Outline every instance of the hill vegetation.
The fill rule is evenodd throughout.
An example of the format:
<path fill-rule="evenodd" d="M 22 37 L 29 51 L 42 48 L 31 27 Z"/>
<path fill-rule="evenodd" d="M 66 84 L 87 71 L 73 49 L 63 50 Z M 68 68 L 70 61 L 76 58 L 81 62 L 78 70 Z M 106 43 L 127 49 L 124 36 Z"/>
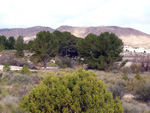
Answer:
<path fill-rule="evenodd" d="M 123 44 L 122 42 L 115 34 L 106 32 L 99 35 L 90 34 L 84 39 L 78 38 L 68 32 L 64 32 L 56 31 L 52 33 L 48 31 L 42 31 L 37 34 L 37 38 L 33 41 L 29 41 L 27 44 L 23 43 L 23 39 L 20 35 L 17 39 L 15 45 L 11 45 L 13 46 L 11 47 L 6 43 L 12 43 L 7 40 L 5 36 L 1 36 L 0 39 L 5 41 L 1 42 L 1 46 L 2 45 L 4 49 L 10 49 L 13 47 L 17 50 L 16 55 L 21 57 L 25 56 L 24 55 L 23 51 L 24 49 L 32 51 L 36 54 L 34 54 L 32 59 L 36 58 L 37 62 L 42 62 L 45 69 L 47 66 L 47 62 L 56 56 L 62 57 L 66 57 L 68 59 L 74 59 L 80 61 L 81 61 L 82 58 L 83 63 L 87 64 L 88 68 L 95 69 L 104 70 L 111 69 L 111 66 L 112 68 L 114 62 L 119 61 L 123 58 L 120 55 L 123 49 Z"/>

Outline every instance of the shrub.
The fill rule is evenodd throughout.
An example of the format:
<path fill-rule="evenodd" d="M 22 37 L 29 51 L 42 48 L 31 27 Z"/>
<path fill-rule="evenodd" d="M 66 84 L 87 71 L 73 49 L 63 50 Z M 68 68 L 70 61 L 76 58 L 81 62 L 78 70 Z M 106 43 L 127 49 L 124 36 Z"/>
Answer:
<path fill-rule="evenodd" d="M 29 76 L 30 72 L 29 68 L 25 65 L 24 65 L 21 71 L 22 74 L 28 74 Z"/>
<path fill-rule="evenodd" d="M 11 70 L 10 65 L 7 61 L 6 61 L 3 68 L 3 71 L 7 72 Z"/>
<path fill-rule="evenodd" d="M 5 106 L 4 105 L 4 104 L 0 102 L 0 111 L 2 112 L 3 111 Z"/>
<path fill-rule="evenodd" d="M 2 94 L 2 90 L 0 88 L 0 94 Z"/>
<path fill-rule="evenodd" d="M 127 63 L 129 61 L 127 60 L 126 60 L 122 62 L 121 63 L 119 67 L 120 68 L 124 67 Z"/>
<path fill-rule="evenodd" d="M 4 73 L 6 74 L 3 74 L 2 78 L 10 79 L 13 75 L 9 73 Z"/>
<path fill-rule="evenodd" d="M 15 75 L 10 79 L 9 83 L 10 85 L 16 83 L 27 84 L 32 83 L 32 78 L 30 76 L 24 75 Z"/>
<path fill-rule="evenodd" d="M 141 80 L 141 77 L 139 73 L 138 72 L 135 76 L 136 81 L 137 80 Z"/>
<path fill-rule="evenodd" d="M 139 73 L 140 72 L 142 68 L 141 65 L 134 64 L 133 63 L 130 67 L 133 73 Z"/>
<path fill-rule="evenodd" d="M 41 84 L 33 89 L 30 94 L 26 96 L 21 100 L 20 107 L 25 108 L 27 111 L 36 113 L 39 112 L 44 112 L 50 113 L 55 112 L 68 113 L 75 112 L 77 113 L 86 112 L 90 113 L 95 112 L 100 112 L 123 113 L 123 109 L 121 105 L 121 102 L 116 98 L 114 101 L 111 93 L 106 91 L 106 87 L 105 87 L 103 82 L 98 79 L 95 74 L 91 72 L 87 72 L 83 70 L 79 70 L 74 73 L 69 75 L 60 76 L 60 77 L 51 75 L 46 77 L 41 83 Z"/>
<path fill-rule="evenodd" d="M 138 103 L 134 102 L 135 103 L 130 103 L 124 102 L 123 105 L 124 109 L 124 113 L 150 113 L 150 108 L 145 104 Z"/>
<path fill-rule="evenodd" d="M 129 74 L 133 72 L 132 71 L 130 67 L 124 67 L 122 68 L 121 69 L 121 73 L 122 71 L 125 75 L 125 73 Z"/>
<path fill-rule="evenodd" d="M 34 63 L 32 64 L 36 64 L 35 65 L 39 63 L 40 62 L 40 58 L 39 60 L 35 55 L 32 56 L 28 59 L 32 62 Z"/>
<path fill-rule="evenodd" d="M 123 73 L 125 74 L 122 76 L 122 79 L 126 81 L 127 80 L 129 79 L 127 73 Z"/>
<path fill-rule="evenodd" d="M 61 58 L 59 62 L 57 62 L 58 64 L 58 66 L 62 67 L 60 68 L 72 67 L 71 59 L 69 58 Z"/>
<path fill-rule="evenodd" d="M 123 97 L 124 93 L 124 89 L 125 85 L 123 83 L 119 82 L 115 85 L 117 86 L 112 86 L 112 84 L 109 88 L 109 89 L 113 94 L 113 98 L 116 99 L 114 98 L 119 97 L 121 99 Z"/>
<path fill-rule="evenodd" d="M 141 100 L 145 102 L 146 102 L 150 101 L 150 84 L 145 84 L 143 85 L 137 89 L 135 93 L 137 94 L 135 95 L 138 95 L 136 99 Z"/>

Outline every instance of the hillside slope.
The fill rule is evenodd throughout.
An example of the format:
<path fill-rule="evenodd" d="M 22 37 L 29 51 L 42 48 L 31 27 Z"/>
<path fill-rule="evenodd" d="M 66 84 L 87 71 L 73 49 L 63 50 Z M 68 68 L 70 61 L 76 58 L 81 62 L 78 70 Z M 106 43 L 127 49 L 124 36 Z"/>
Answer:
<path fill-rule="evenodd" d="M 7 37 L 14 36 L 16 38 L 19 36 L 27 37 L 31 37 L 36 36 L 37 33 L 44 30 L 52 32 L 55 30 L 49 27 L 35 26 L 36 27 L 24 28 L 19 28 L 5 29 L 0 29 L 0 35 L 5 35 Z"/>
<path fill-rule="evenodd" d="M 130 28 L 126 28 L 114 26 L 106 26 L 90 27 L 76 27 L 66 26 L 62 26 L 58 28 L 57 29 L 57 30 L 62 31 L 66 31 L 70 32 L 74 35 L 78 37 L 82 37 L 82 38 L 86 37 L 87 34 L 92 33 L 99 35 L 100 33 L 105 32 L 115 33 L 120 39 L 122 39 L 125 45 L 136 47 L 142 47 L 149 48 L 150 46 L 150 35 L 147 34 L 137 30 Z"/>

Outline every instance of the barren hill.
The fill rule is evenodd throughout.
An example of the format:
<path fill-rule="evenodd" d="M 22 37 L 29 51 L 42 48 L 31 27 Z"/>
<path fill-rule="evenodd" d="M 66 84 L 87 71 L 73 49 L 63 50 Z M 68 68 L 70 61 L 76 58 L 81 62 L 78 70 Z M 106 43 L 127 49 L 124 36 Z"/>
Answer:
<path fill-rule="evenodd" d="M 14 36 L 16 38 L 19 36 L 27 37 L 31 37 L 36 36 L 37 33 L 44 30 L 52 32 L 55 30 L 49 27 L 35 26 L 37 27 L 23 28 L 19 28 L 5 29 L 0 29 L 0 35 L 5 35 L 7 37 Z"/>
<path fill-rule="evenodd" d="M 106 26 L 90 27 L 78 27 L 66 26 L 62 26 L 58 28 L 57 29 L 57 30 L 62 31 L 68 31 L 72 33 L 74 35 L 78 37 L 82 37 L 82 38 L 86 37 L 87 34 L 92 33 L 99 35 L 100 33 L 105 32 L 115 33 L 119 38 L 123 40 L 124 44 L 127 45 L 135 47 L 144 47 L 149 48 L 150 46 L 150 35 L 147 34 L 137 30 L 130 28 L 126 28 L 115 26 Z"/>
<path fill-rule="evenodd" d="M 63 31 L 61 32 L 66 31 L 71 32 L 74 36 L 85 38 L 89 33 L 93 33 L 98 35 L 103 32 L 107 32 L 114 33 L 121 39 L 122 39 L 125 45 L 127 45 L 135 47 L 141 47 L 150 48 L 150 35 L 147 34 L 137 30 L 130 28 L 126 28 L 115 26 L 107 26 L 89 27 L 80 27 L 64 26 L 61 26 L 55 30 Z M 5 35 L 7 37 L 14 36 L 16 39 L 19 35 L 23 36 L 25 41 L 28 41 L 34 39 L 37 33 L 43 30 L 49 31 L 52 32 L 56 29 L 49 28 L 51 27 L 45 27 L 37 26 L 35 27 L 28 28 L 24 29 L 23 28 L 5 29 L 0 29 L 0 35 Z"/>

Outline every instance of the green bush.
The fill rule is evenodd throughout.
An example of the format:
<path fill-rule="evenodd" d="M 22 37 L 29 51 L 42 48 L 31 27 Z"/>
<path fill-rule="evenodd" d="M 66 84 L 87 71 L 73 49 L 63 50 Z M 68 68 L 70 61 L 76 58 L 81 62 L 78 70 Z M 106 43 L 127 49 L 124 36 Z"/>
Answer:
<path fill-rule="evenodd" d="M 6 61 L 3 68 L 3 71 L 7 72 L 11 70 L 10 65 L 7 61 Z"/>
<path fill-rule="evenodd" d="M 5 108 L 4 104 L 0 102 L 0 110 L 1 112 L 0 113 L 3 112 L 4 108 Z"/>
<path fill-rule="evenodd" d="M 114 98 L 119 97 L 121 99 L 122 98 L 124 94 L 124 90 L 125 84 L 124 84 L 120 82 L 119 82 L 114 86 L 110 86 L 109 90 L 113 93 L 113 98 L 116 99 Z"/>
<path fill-rule="evenodd" d="M 142 68 L 141 65 L 134 64 L 133 63 L 130 67 L 132 71 L 132 73 L 139 73 L 140 72 Z"/>
<path fill-rule="evenodd" d="M 143 85 L 137 89 L 135 93 L 137 94 L 135 95 L 138 95 L 136 99 L 141 100 L 145 102 L 149 102 L 150 100 L 150 84 L 145 84 Z"/>
<path fill-rule="evenodd" d="M 125 74 L 125 73 L 130 74 L 132 73 L 132 71 L 130 67 L 124 67 L 120 69 L 121 72 Z"/>
<path fill-rule="evenodd" d="M 19 83 L 23 84 L 27 84 L 32 83 L 32 78 L 30 76 L 24 75 L 15 75 L 12 77 L 11 78 L 8 84 L 10 85 L 13 84 Z"/>
<path fill-rule="evenodd" d="M 29 75 L 30 74 L 30 70 L 29 70 L 28 66 L 24 65 L 21 71 L 22 74 L 28 74 Z"/>
<path fill-rule="evenodd" d="M 119 67 L 120 68 L 124 67 L 127 63 L 129 61 L 127 60 L 123 61 L 122 61 Z"/>
<path fill-rule="evenodd" d="M 141 80 L 141 77 L 139 73 L 138 72 L 135 76 L 136 81 L 137 80 Z"/>
<path fill-rule="evenodd" d="M 123 81 L 124 79 L 125 81 L 129 79 L 128 76 L 128 75 L 129 74 L 125 73 L 124 74 L 122 77 Z"/>
<path fill-rule="evenodd" d="M 72 67 L 71 59 L 69 58 L 60 58 L 62 59 L 58 62 L 57 62 L 59 67 L 64 68 L 68 67 Z"/>
<path fill-rule="evenodd" d="M 37 113 L 42 113 L 40 112 L 47 113 L 52 113 L 56 112 L 57 113 L 79 113 L 84 112 L 93 113 L 111 113 L 123 113 L 123 108 L 120 101 L 116 98 L 117 99 L 113 100 L 112 93 L 108 92 L 107 93 L 106 87 L 105 87 L 103 82 L 97 78 L 95 74 L 91 72 L 87 72 L 83 70 L 79 70 L 75 72 L 75 73 L 58 77 L 59 76 L 51 76 L 53 75 L 48 76 L 43 80 L 39 86 L 35 87 L 34 88 L 29 95 L 23 97 L 20 103 L 20 107 L 25 109 L 30 112 Z"/>
<path fill-rule="evenodd" d="M 124 113 L 150 113 L 150 109 L 147 105 L 142 103 L 133 102 L 127 103 L 129 102 L 124 102 L 123 105 L 124 109 Z"/>

